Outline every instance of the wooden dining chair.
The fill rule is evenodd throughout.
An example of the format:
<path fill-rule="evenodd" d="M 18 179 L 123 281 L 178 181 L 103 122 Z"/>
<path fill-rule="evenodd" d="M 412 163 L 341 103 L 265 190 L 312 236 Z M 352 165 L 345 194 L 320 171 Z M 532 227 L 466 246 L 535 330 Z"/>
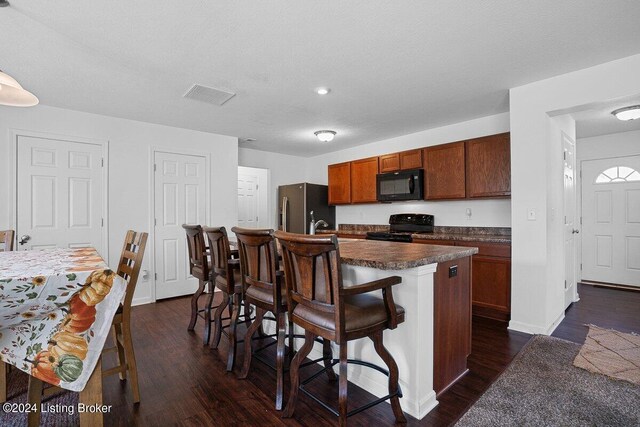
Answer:
<path fill-rule="evenodd" d="M 128 372 L 130 376 L 130 382 L 133 394 L 133 402 L 137 404 L 140 400 L 137 367 L 131 333 L 131 305 L 141 267 L 147 241 L 148 233 L 129 230 L 126 236 L 117 270 L 117 274 L 126 280 L 127 286 L 124 301 L 117 310 L 112 322 L 112 329 L 115 343 L 114 347 L 104 349 L 103 353 L 111 351 L 117 351 L 118 366 L 101 372 L 103 377 L 118 373 L 121 380 L 125 380 Z"/>
<path fill-rule="evenodd" d="M 137 368 L 131 333 L 131 305 L 145 250 L 148 233 L 129 230 L 126 235 L 120 259 L 116 273 L 123 278 L 127 284 L 124 300 L 117 310 L 112 321 L 112 329 L 115 343 L 115 347 L 103 348 L 103 354 L 113 351 L 117 352 L 118 366 L 101 372 L 102 378 L 118 373 L 121 380 L 125 380 L 127 372 L 129 372 L 134 404 L 140 402 Z M 40 407 L 43 395 L 47 397 L 62 390 L 54 385 L 43 389 L 43 381 L 30 375 L 28 390 L 28 404 L 35 404 Z M 29 413 L 28 426 L 38 426 L 40 419 L 40 413 L 37 411 Z M 83 393 L 92 387 L 101 387 L 101 384 L 87 384 Z M 95 369 L 101 369 L 102 363 L 100 358 Z M 88 392 L 93 393 L 94 389 Z"/>
<path fill-rule="evenodd" d="M 345 426 L 347 417 L 389 399 L 397 422 L 406 422 L 399 399 L 402 395 L 398 382 L 399 377 L 397 364 L 383 344 L 383 330 L 396 328 L 404 319 L 404 309 L 393 302 L 392 286 L 401 283 L 401 277 L 393 276 L 367 283 L 348 287 L 343 286 L 340 257 L 337 236 L 312 236 L 276 231 L 275 236 L 281 244 L 288 301 L 288 313 L 293 322 L 305 330 L 305 342 L 293 359 L 290 369 L 291 390 L 283 417 L 291 417 L 294 411 L 299 389 L 317 401 L 322 402 L 302 387 L 324 371 L 319 372 L 306 379 L 300 387 L 299 368 L 311 350 L 317 335 L 339 344 L 339 360 L 333 363 L 339 363 L 339 393 L 338 410 L 322 405 L 338 416 L 340 425 Z M 347 411 L 347 362 L 375 369 L 388 375 L 388 394 L 364 406 Z M 388 371 L 370 363 L 347 358 L 347 342 L 364 337 L 370 337 L 377 353 L 387 366 Z M 369 293 L 378 290 L 382 290 L 382 299 Z"/>
<path fill-rule="evenodd" d="M 202 227 L 207 239 L 210 253 L 212 276 L 215 287 L 223 292 L 223 297 L 214 314 L 214 335 L 210 346 L 215 349 L 219 344 L 223 330 L 228 328 L 229 347 L 227 359 L 227 371 L 232 371 L 235 364 L 235 356 L 238 342 L 236 332 L 238 324 L 248 322 L 250 313 L 246 305 L 244 314 L 240 317 L 243 301 L 243 288 L 240 273 L 240 260 L 232 258 L 226 227 Z M 224 318 L 222 316 L 224 311 L 228 307 L 230 317 Z M 223 325 L 223 320 L 229 320 L 229 325 Z"/>
<path fill-rule="evenodd" d="M 5 230 L 0 232 L 0 252 L 9 251 L 13 251 L 14 245 L 14 237 L 15 233 L 14 230 Z"/>

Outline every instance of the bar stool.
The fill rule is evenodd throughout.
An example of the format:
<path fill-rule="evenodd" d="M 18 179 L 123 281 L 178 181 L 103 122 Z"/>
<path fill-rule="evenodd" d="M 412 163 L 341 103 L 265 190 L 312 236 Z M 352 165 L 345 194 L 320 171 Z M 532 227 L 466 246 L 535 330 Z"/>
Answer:
<path fill-rule="evenodd" d="M 394 276 L 350 287 L 343 287 L 338 241 L 336 235 L 322 236 L 312 236 L 276 231 L 275 236 L 281 244 L 290 319 L 305 330 L 305 342 L 293 359 L 290 370 L 291 386 L 289 398 L 283 416 L 291 417 L 295 409 L 299 389 L 338 416 L 340 425 L 345 427 L 347 417 L 389 399 L 397 422 L 402 423 L 406 422 L 399 399 L 402 395 L 398 382 L 398 367 L 392 356 L 383 345 L 383 330 L 394 329 L 404 321 L 404 309 L 393 302 L 392 286 L 401 283 L 401 277 Z M 329 407 L 304 389 L 304 385 L 319 375 L 322 371 L 305 380 L 301 387 L 299 374 L 300 364 L 311 351 L 316 335 L 335 342 L 340 346 L 339 360 L 334 360 L 332 365 L 339 364 L 339 388 L 338 411 Z M 347 412 L 347 362 L 373 368 L 389 376 L 388 385 L 389 394 L 371 403 Z M 373 342 L 375 350 L 387 366 L 388 371 L 370 363 L 347 358 L 347 342 L 368 336 Z M 367 293 L 382 289 L 382 299 Z"/>
<path fill-rule="evenodd" d="M 237 236 L 241 268 L 241 275 L 244 287 L 245 302 L 256 306 L 256 314 L 255 318 L 248 328 L 244 340 L 244 363 L 239 378 L 244 379 L 248 375 L 253 354 L 252 345 L 253 336 L 260 328 L 264 319 L 275 320 L 277 325 L 276 342 L 276 400 L 275 404 L 276 410 L 281 410 L 283 406 L 283 394 L 285 363 L 285 340 L 288 340 L 289 358 L 293 355 L 293 339 L 305 337 L 294 334 L 292 321 L 288 321 L 288 334 L 286 327 L 287 310 L 286 289 L 284 284 L 282 271 L 277 268 L 279 262 L 275 240 L 270 229 L 245 229 L 233 226 L 232 230 Z M 330 341 L 324 339 L 323 346 L 323 358 L 325 366 L 329 366 L 332 359 Z M 273 313 L 274 319 L 265 317 L 266 312 Z M 273 344 L 272 342 L 256 350 L 258 352 Z M 329 375 L 336 379 L 332 370 Z M 261 335 L 260 339 L 272 336 Z"/>
<path fill-rule="evenodd" d="M 249 304 L 245 304 L 244 314 L 240 315 L 243 301 L 243 287 L 240 275 L 240 259 L 232 259 L 226 227 L 203 227 L 203 231 L 208 240 L 211 259 L 212 280 L 215 287 L 222 291 L 223 297 L 215 312 L 213 321 L 215 326 L 213 339 L 210 346 L 215 349 L 219 344 L 223 330 L 228 328 L 229 348 L 227 359 L 227 372 L 232 371 L 235 364 L 235 356 L 238 343 L 243 342 L 237 340 L 236 332 L 238 324 L 250 322 L 250 313 Z M 229 310 L 229 318 L 223 318 L 222 314 L 227 306 Z M 223 326 L 222 321 L 229 319 L 229 324 Z M 240 317 L 244 318 L 240 322 Z"/>

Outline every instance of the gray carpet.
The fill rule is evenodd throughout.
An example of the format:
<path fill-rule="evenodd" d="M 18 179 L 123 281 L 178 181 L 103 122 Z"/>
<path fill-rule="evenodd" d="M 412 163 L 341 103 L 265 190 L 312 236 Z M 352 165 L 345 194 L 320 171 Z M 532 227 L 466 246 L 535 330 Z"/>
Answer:
<path fill-rule="evenodd" d="M 611 379 L 603 375 L 591 373 L 573 366 L 572 363 L 581 346 L 571 342 L 547 336 L 534 336 L 505 371 L 458 422 L 456 426 L 574 426 L 640 426 L 640 387 L 627 382 Z"/>

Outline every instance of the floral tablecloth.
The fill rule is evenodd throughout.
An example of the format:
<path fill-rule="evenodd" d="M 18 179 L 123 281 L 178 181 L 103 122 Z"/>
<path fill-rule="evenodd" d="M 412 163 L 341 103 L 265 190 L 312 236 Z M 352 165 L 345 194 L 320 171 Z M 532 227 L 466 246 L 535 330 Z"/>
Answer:
<path fill-rule="evenodd" d="M 48 383 L 73 391 L 83 390 L 99 359 L 115 313 L 126 292 L 126 282 L 106 265 L 94 248 L 77 248 L 33 251 L 0 252 L 0 359 Z"/>

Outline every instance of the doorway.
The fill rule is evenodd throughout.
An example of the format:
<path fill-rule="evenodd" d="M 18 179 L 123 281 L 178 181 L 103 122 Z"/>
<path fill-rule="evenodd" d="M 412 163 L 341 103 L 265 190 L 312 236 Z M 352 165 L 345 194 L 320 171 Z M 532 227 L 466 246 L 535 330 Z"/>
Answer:
<path fill-rule="evenodd" d="M 210 198 L 207 188 L 208 166 L 207 158 L 202 155 L 195 155 L 162 151 L 153 151 L 153 206 L 155 280 L 155 300 L 193 294 L 198 286 L 198 281 L 190 274 L 185 233 L 182 224 L 207 224 L 207 215 Z"/>
<path fill-rule="evenodd" d="M 13 134 L 16 152 L 16 202 L 16 222 L 17 250 L 84 247 L 93 247 L 108 261 L 108 253 L 106 228 L 107 220 L 107 182 L 105 162 L 107 150 L 107 142 L 95 141 L 42 133 L 21 131 Z"/>
<path fill-rule="evenodd" d="M 582 246 L 582 280 L 640 287 L 640 155 L 631 156 L 586 160 L 581 163 L 582 173 L 582 227 L 583 231 Z"/>
<path fill-rule="evenodd" d="M 268 214 L 269 210 L 268 185 L 268 175 L 269 171 L 267 169 L 238 166 L 238 226 L 246 228 L 266 228 L 270 227 Z"/>

